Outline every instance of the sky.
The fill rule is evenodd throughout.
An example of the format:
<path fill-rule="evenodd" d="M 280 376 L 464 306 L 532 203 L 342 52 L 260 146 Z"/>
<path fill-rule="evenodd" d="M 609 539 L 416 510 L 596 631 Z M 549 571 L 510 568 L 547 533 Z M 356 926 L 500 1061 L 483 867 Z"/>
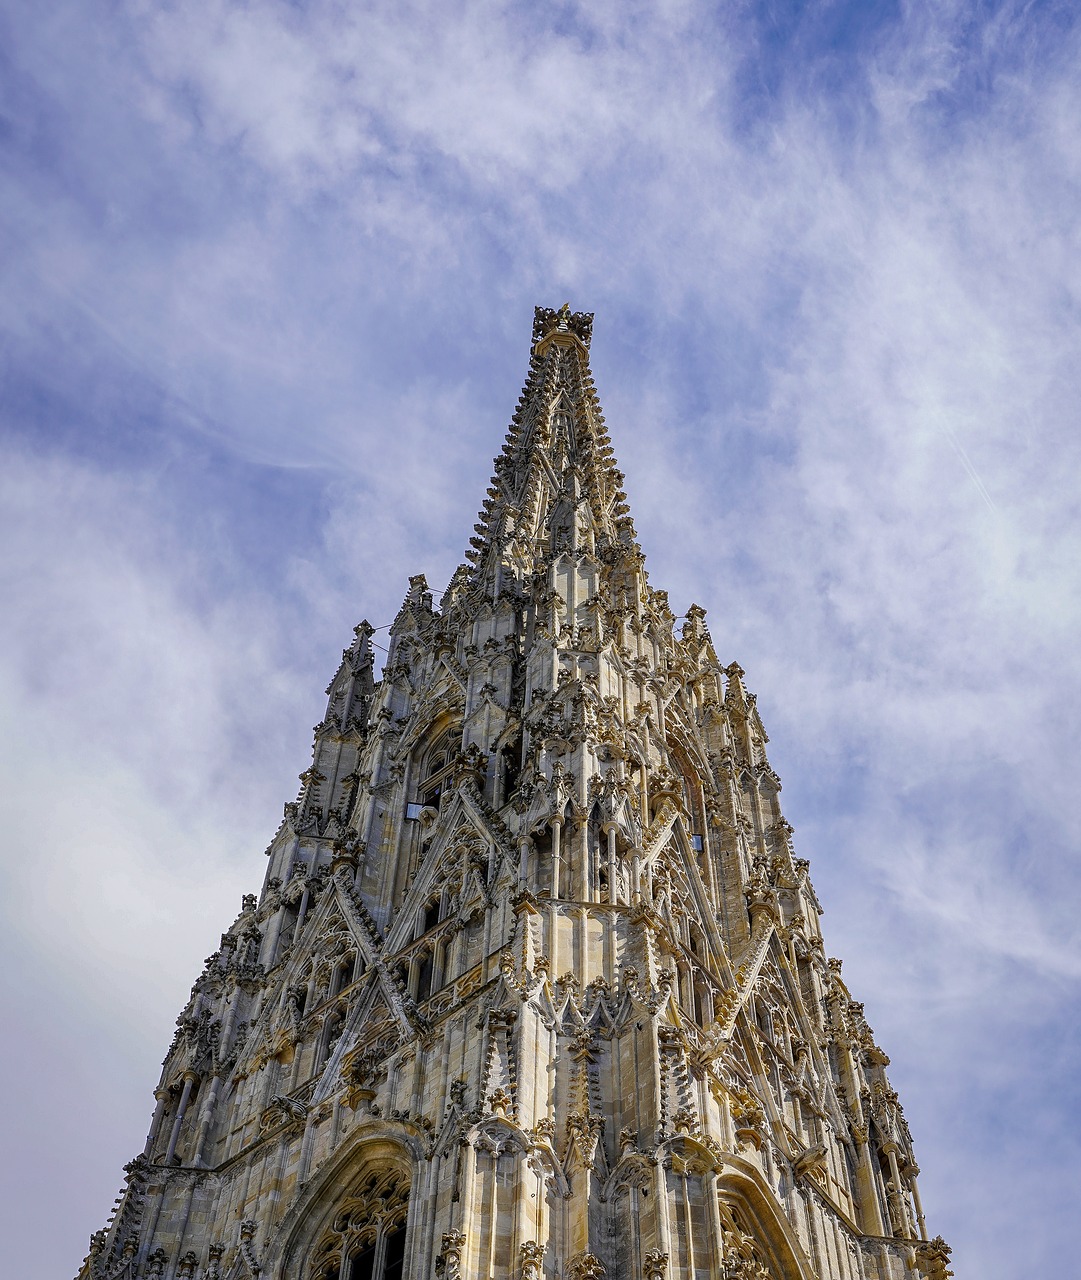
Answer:
<path fill-rule="evenodd" d="M 828 945 L 884 1048 L 914 1136 L 929 1227 L 952 1245 L 958 1278 L 1071 1273 L 1081 1172 L 1078 726 L 1081 710 L 1078 382 L 1081 371 L 1081 14 L 1072 3 L 612 3 L 56 0 L 35 6 L 0 0 L 0 695 L 2 769 L 3 1231 L 10 1274 L 31 1280 L 74 1274 L 146 1134 L 162 1055 L 202 961 L 264 875 L 263 852 L 308 760 L 325 687 L 358 620 L 387 625 L 417 571 L 439 592 L 461 559 L 526 371 L 534 304 L 595 312 L 592 365 L 653 584 L 669 591 L 675 613 L 702 604 L 721 661 L 739 660 L 764 717 L 798 856 L 809 858 Z"/>

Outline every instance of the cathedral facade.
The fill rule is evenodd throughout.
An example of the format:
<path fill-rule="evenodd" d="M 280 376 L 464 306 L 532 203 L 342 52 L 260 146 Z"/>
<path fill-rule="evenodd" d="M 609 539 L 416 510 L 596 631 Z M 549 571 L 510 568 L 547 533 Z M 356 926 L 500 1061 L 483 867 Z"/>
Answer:
<path fill-rule="evenodd" d="M 376 681 L 371 628 L 362 622 L 331 681 L 310 764 L 270 846 L 262 893 L 248 896 L 194 986 L 165 1061 L 146 1149 L 131 1162 L 110 1224 L 94 1236 L 78 1280 L 592 1280 L 946 1280 L 950 1250 L 926 1229 L 909 1129 L 869 1025 L 824 946 L 807 862 L 795 855 L 758 711 L 738 665 L 719 663 L 701 607 L 691 606 L 678 626 L 665 593 L 650 585 L 588 366 L 592 315 L 537 309 L 529 372 L 467 555 L 437 605 L 422 576 L 414 577 L 392 627 L 382 678 Z"/>

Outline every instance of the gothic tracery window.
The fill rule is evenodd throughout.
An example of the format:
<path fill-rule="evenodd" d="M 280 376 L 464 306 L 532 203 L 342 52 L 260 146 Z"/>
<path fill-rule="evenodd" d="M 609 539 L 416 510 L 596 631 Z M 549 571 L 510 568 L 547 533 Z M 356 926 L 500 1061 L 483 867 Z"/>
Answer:
<path fill-rule="evenodd" d="M 316 1250 L 309 1276 L 311 1280 L 402 1280 L 404 1270 L 409 1188 L 409 1180 L 401 1170 L 381 1168 L 370 1172 L 340 1207 L 329 1230 Z"/>
<path fill-rule="evenodd" d="M 452 781 L 459 743 L 460 731 L 456 728 L 449 728 L 439 735 L 425 753 L 422 761 L 418 786 L 418 801 L 422 807 L 437 808 L 441 797 Z"/>
<path fill-rule="evenodd" d="M 322 1068 L 330 1057 L 344 1030 L 346 1017 L 346 1010 L 342 1007 L 333 1010 L 326 1018 L 322 1035 L 319 1045 L 315 1064 L 317 1069 Z"/>
<path fill-rule="evenodd" d="M 718 1200 L 721 1224 L 723 1264 L 723 1280 L 774 1280 L 776 1273 L 765 1255 L 754 1227 L 740 1206 L 721 1195 Z"/>

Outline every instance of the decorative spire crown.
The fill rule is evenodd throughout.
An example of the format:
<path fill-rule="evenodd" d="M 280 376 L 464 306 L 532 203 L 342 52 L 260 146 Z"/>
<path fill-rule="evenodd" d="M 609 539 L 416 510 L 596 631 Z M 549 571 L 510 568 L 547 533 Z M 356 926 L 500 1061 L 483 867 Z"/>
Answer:
<path fill-rule="evenodd" d="M 590 346 L 594 313 L 571 312 L 569 303 L 565 303 L 557 310 L 537 306 L 534 313 L 533 340 L 535 348 L 554 335 L 559 334 L 571 335 L 579 340 L 587 350 Z"/>
<path fill-rule="evenodd" d="M 520 581 L 566 550 L 603 556 L 608 548 L 638 551 L 626 497 L 589 368 L 593 313 L 572 312 L 568 302 L 558 309 L 535 307 L 530 370 L 494 471 L 467 556 L 476 574 L 488 584 L 505 586 L 510 576 Z"/>

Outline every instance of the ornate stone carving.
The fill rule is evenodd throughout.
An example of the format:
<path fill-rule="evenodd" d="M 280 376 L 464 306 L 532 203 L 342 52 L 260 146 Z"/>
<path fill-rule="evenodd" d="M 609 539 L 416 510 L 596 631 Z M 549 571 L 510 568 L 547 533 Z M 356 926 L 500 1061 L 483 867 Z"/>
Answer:
<path fill-rule="evenodd" d="M 258 1261 L 254 1251 L 253 1242 L 257 1231 L 258 1223 L 252 1219 L 246 1219 L 241 1224 L 239 1230 L 239 1254 L 249 1274 L 253 1277 L 257 1277 L 262 1273 L 262 1268 Z"/>
<path fill-rule="evenodd" d="M 519 1247 L 520 1271 L 521 1280 L 539 1280 L 544 1253 L 544 1246 L 534 1241 L 526 1241 Z"/>
<path fill-rule="evenodd" d="M 918 1244 L 916 1250 L 916 1259 L 927 1280 L 947 1280 L 955 1273 L 948 1267 L 951 1257 L 951 1249 L 941 1236 L 937 1236 L 932 1240 Z"/>
<path fill-rule="evenodd" d="M 607 1274 L 605 1268 L 598 1258 L 591 1252 L 583 1251 L 572 1258 L 568 1264 L 567 1273 L 571 1280 L 597 1280 Z"/>
<path fill-rule="evenodd" d="M 145 1274 L 148 1278 L 161 1277 L 164 1273 L 168 1258 L 163 1248 L 159 1245 L 148 1255 Z"/>
<path fill-rule="evenodd" d="M 414 575 L 394 621 L 379 636 L 361 623 L 330 683 L 299 792 L 268 848 L 263 893 L 249 896 L 196 981 L 162 1072 L 146 1158 L 135 1162 L 112 1221 L 94 1237 L 79 1280 L 222 1280 L 271 1272 L 312 1280 L 346 1276 L 366 1249 L 394 1249 L 407 1277 L 479 1280 L 591 1280 L 640 1270 L 643 1280 L 696 1276 L 781 1280 L 781 1247 L 754 1234 L 771 1215 L 791 1216 L 802 1240 L 844 1239 L 828 1279 L 948 1280 L 948 1248 L 923 1240 L 911 1136 L 873 1032 L 818 935 L 819 904 L 781 807 L 760 713 L 739 665 L 720 663 L 701 609 L 691 605 L 680 629 L 665 593 L 650 584 L 587 362 L 593 317 L 564 308 L 536 310 L 529 373 L 465 557 L 437 605 L 423 575 Z M 739 1187 L 753 1177 L 770 1203 L 740 1217 Z M 424 1189 L 424 1211 L 406 1232 L 410 1187 Z M 386 652 L 382 679 L 375 681 L 375 643 Z"/>
<path fill-rule="evenodd" d="M 643 1259 L 643 1274 L 644 1280 L 667 1280 L 669 1254 L 658 1249 L 649 1251 Z"/>
<path fill-rule="evenodd" d="M 442 1235 L 440 1252 L 436 1260 L 436 1272 L 445 1280 L 461 1280 L 461 1259 L 466 1240 L 465 1234 L 457 1230 L 452 1230 Z"/>

